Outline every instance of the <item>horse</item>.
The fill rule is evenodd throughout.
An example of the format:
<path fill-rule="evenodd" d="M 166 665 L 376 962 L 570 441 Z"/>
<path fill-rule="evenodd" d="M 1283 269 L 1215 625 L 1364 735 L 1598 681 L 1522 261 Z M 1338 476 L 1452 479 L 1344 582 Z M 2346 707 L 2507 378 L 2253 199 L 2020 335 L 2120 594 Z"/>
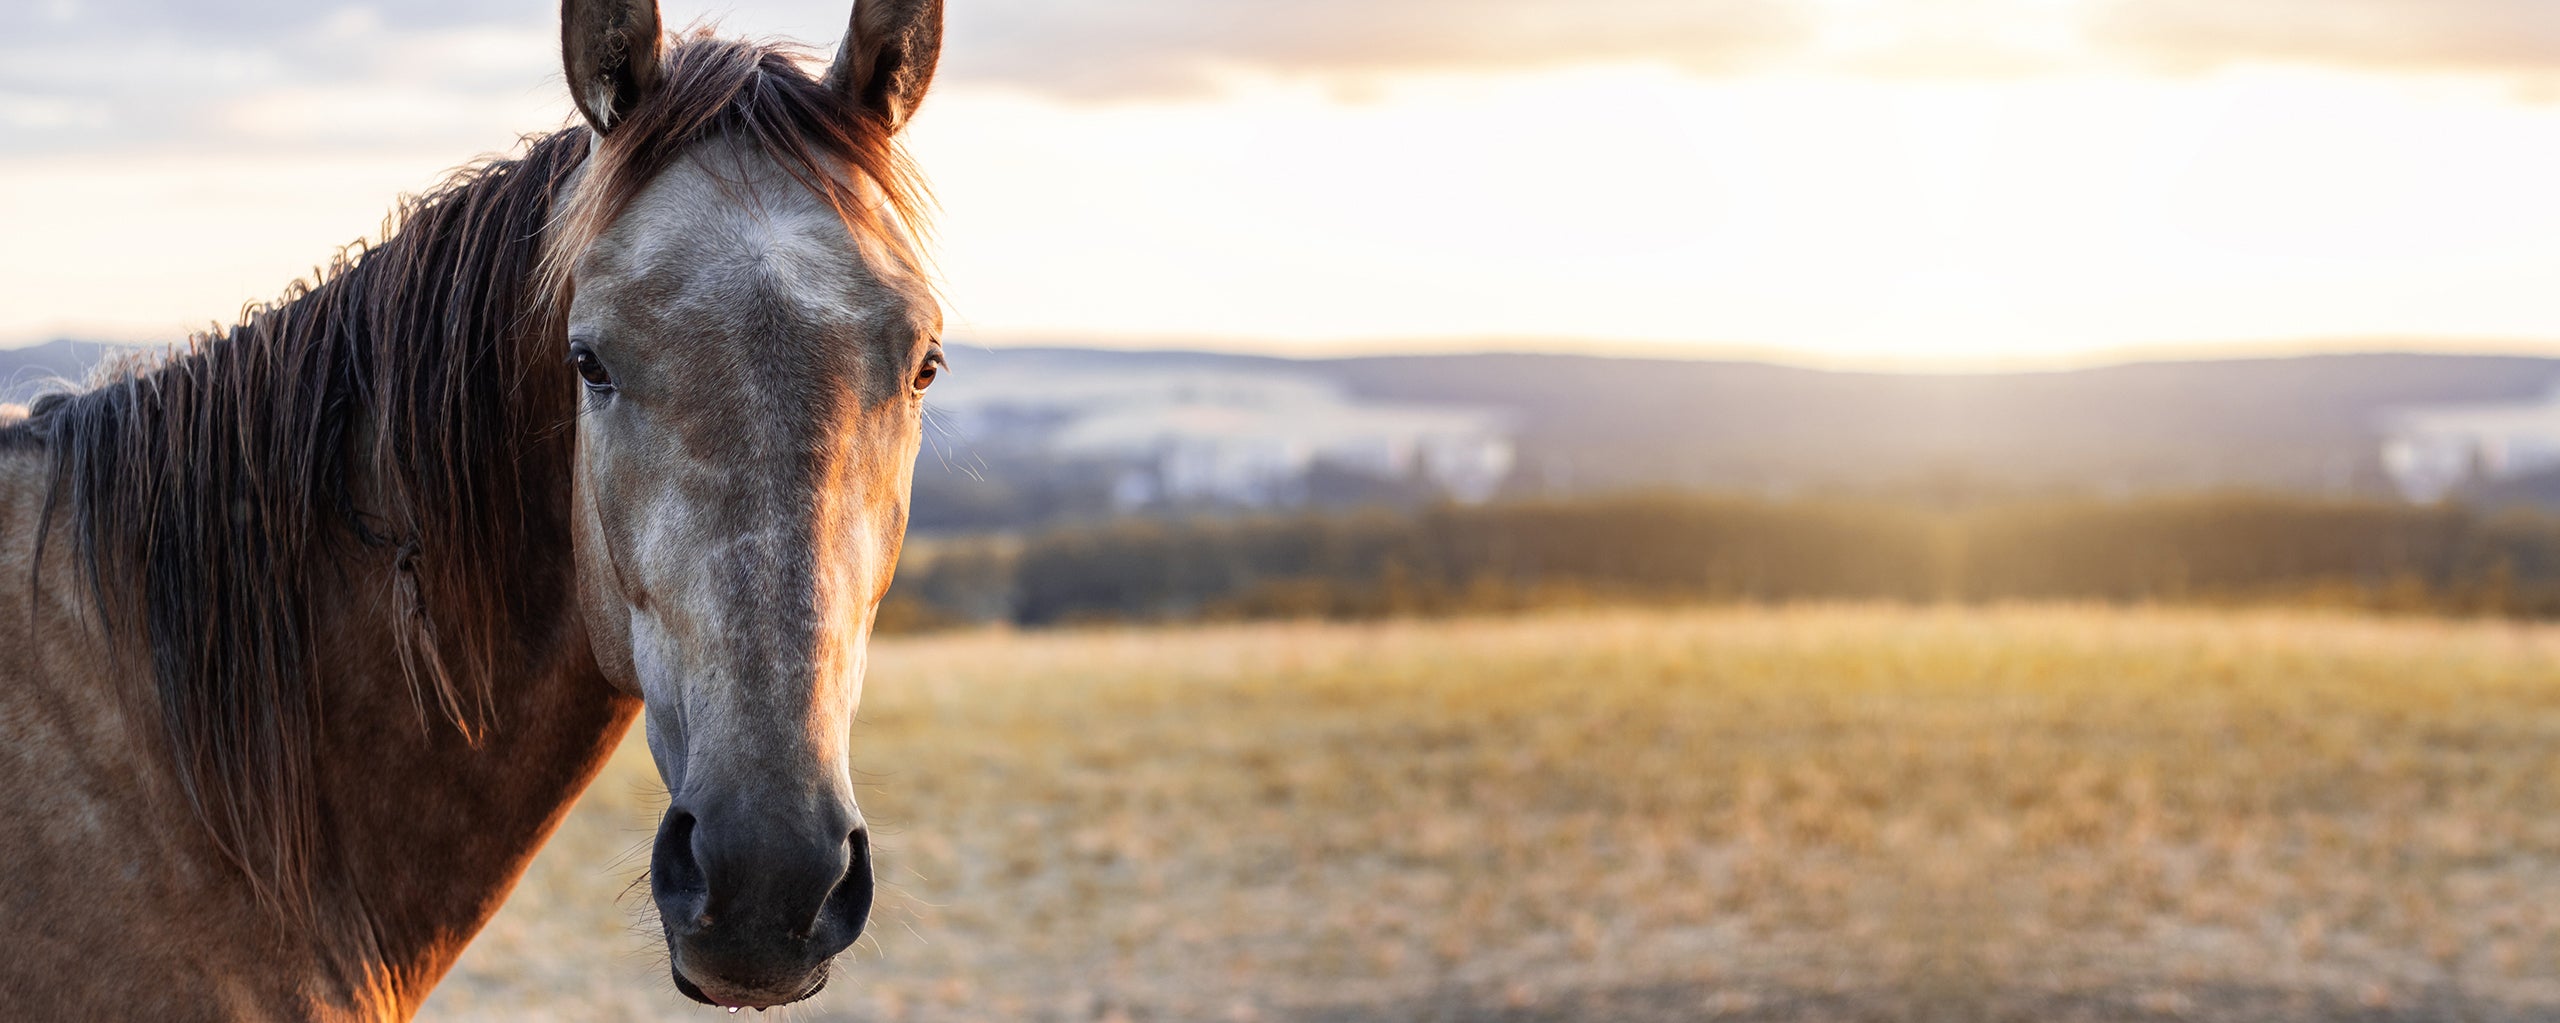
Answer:
<path fill-rule="evenodd" d="M 938 308 L 920 254 L 925 193 L 897 139 L 932 80 L 943 38 L 940 0 L 858 0 L 831 62 L 792 47 L 662 31 L 655 0 L 564 0 L 561 56 L 577 118 L 400 205 L 381 236 L 228 327 L 0 420 L 0 927 L 0 1003 L 9 1015 L 64 1019 L 397 1020 L 414 1015 L 636 719 L 670 797 L 651 846 L 647 884 L 675 989 L 706 1005 L 764 1008 L 808 998 L 863 929 L 872 897 L 871 851 L 847 760 L 871 623 L 901 551 L 925 390 L 944 369 Z"/>

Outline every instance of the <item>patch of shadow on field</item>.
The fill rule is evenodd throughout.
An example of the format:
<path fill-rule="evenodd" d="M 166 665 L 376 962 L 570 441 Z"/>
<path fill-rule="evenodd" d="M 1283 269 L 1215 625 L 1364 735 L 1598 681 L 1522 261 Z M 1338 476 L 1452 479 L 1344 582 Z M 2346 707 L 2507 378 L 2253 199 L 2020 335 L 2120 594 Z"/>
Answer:
<path fill-rule="evenodd" d="M 1879 1017 L 1859 1005 L 1860 999 L 1837 996 L 1787 996 L 1774 999 L 1736 995 L 1709 984 L 1667 984 L 1543 993 L 1533 998 L 1514 998 L 1495 991 L 1461 990 L 1430 998 L 1390 1003 L 1342 1004 L 1304 1008 L 1275 1015 L 1292 1023 L 1559 1023 L 1599 1020 L 1645 1023 L 1707 1019 L 1749 1021 L 1816 1019 L 1858 1023 Z"/>
<path fill-rule="evenodd" d="M 2274 987 L 2224 984 L 2196 986 L 2172 992 L 2105 992 L 2055 997 L 2042 1004 L 2020 1006 L 1998 1018 L 2051 1020 L 2060 1023 L 2166 1023 L 2170 1021 L 2205 1021 L 2209 1023 L 2516 1023 L 2540 1023 L 2560 1019 L 2560 1005 L 2507 1002 L 2473 996 L 2447 985 L 2389 1001 Z"/>
<path fill-rule="evenodd" d="M 2376 1005 L 2328 994 L 2268 987 L 2217 985 L 2143 991 L 1934 993 L 1746 993 L 1707 984 L 1674 984 L 1550 993 L 1531 999 L 1507 998 L 1496 992 L 1470 991 L 1399 1003 L 1330 1005 L 1274 1014 L 1290 1023 L 1742 1023 L 2544 1023 L 2560 1019 L 2560 1006 L 2496 1004 L 2442 990 L 2401 1004 Z"/>

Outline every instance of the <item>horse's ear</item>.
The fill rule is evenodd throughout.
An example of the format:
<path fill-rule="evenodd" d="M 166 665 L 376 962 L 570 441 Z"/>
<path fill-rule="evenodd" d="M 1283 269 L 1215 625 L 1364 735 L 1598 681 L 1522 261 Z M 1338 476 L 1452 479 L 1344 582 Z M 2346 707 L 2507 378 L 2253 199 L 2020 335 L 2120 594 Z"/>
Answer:
<path fill-rule="evenodd" d="M 571 96 L 587 122 L 600 134 L 607 133 L 661 83 L 661 29 L 656 0 L 562 0 L 562 45 L 565 75 Z"/>
<path fill-rule="evenodd" d="M 827 75 L 827 85 L 861 115 L 878 118 L 891 133 L 899 129 L 919 105 L 934 75 L 942 42 L 943 5 L 941 0 L 856 0 L 848 33 Z"/>

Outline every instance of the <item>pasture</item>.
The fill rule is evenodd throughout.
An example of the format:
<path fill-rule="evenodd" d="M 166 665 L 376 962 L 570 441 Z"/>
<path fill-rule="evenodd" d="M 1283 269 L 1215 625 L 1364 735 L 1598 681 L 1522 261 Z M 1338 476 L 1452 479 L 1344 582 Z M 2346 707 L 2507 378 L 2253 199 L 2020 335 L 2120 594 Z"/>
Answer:
<path fill-rule="evenodd" d="M 855 750 L 861 799 L 876 828 L 883 891 L 870 931 L 819 999 L 775 1012 L 795 1020 L 2190 1020 L 2551 1018 L 2560 995 L 2560 628 L 2285 612 L 1832 608 L 1560 613 L 1519 619 L 950 633 L 876 642 Z M 638 877 L 660 796 L 636 733 L 426 1009 L 428 1021 L 679 1019 L 717 1015 L 672 993 Z"/>

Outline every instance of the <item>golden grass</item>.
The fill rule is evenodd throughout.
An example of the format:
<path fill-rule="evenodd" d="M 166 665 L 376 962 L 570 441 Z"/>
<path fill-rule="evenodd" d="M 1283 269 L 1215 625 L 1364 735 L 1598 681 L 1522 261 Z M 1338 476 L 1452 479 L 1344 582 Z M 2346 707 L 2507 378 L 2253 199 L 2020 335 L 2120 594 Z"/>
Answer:
<path fill-rule="evenodd" d="M 879 642 L 856 749 L 887 887 L 868 938 L 823 997 L 788 1018 L 870 1020 L 2489 1018 L 2560 1011 L 2560 628 L 2283 613 L 1819 608 L 1615 613 L 1379 625 L 1292 624 L 950 635 Z M 656 781 L 635 737 L 428 1007 L 429 1020 L 703 1018 L 664 981 L 653 936 L 632 929 Z"/>

